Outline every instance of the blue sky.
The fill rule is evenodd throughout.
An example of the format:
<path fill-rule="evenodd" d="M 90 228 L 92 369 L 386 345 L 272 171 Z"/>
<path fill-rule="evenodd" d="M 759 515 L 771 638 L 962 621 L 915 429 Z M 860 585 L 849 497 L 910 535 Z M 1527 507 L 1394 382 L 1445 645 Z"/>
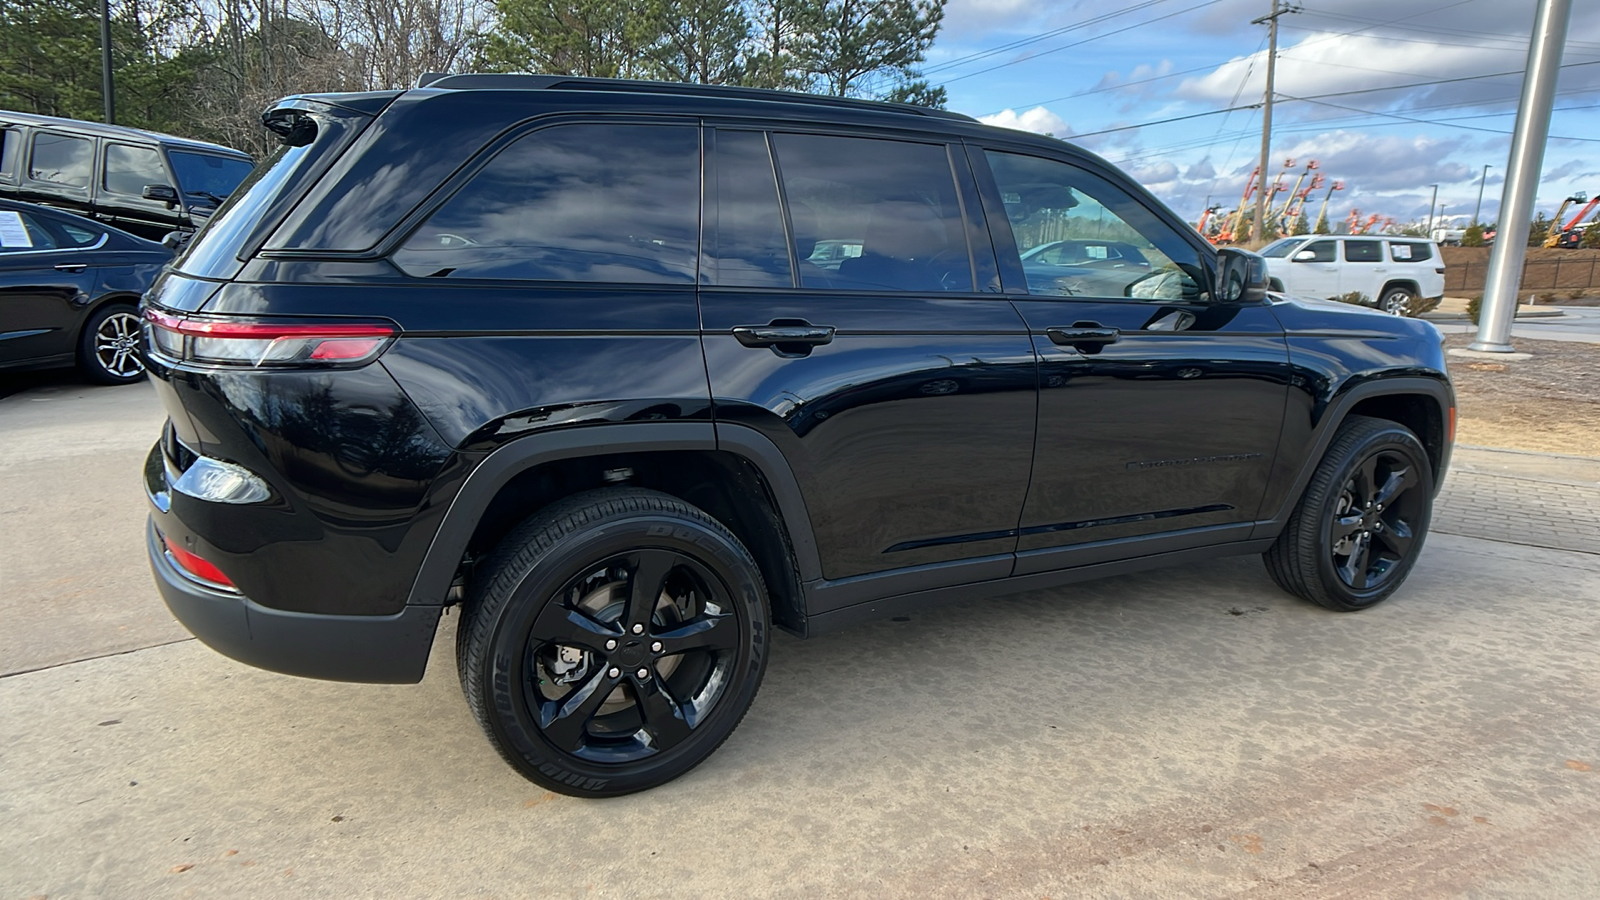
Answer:
<path fill-rule="evenodd" d="M 1234 207 L 1259 152 L 1260 110 L 1251 109 L 1099 134 L 1090 133 L 1260 102 L 1264 84 L 1266 29 L 1249 21 L 1270 11 L 1270 0 L 949 0 L 943 29 L 925 64 L 930 80 L 947 88 L 950 108 L 1004 126 L 1051 133 L 1092 150 L 1126 169 L 1184 217 L 1194 221 L 1206 202 Z M 1535 0 L 1300 0 L 1302 11 L 1281 17 L 1271 175 L 1289 158 L 1319 161 L 1319 171 L 1346 184 L 1329 205 L 1330 220 L 1342 219 L 1352 206 L 1405 222 L 1425 220 L 1434 183 L 1445 219 L 1464 225 L 1473 212 L 1484 164 L 1490 165 L 1480 218 L 1489 222 L 1497 213 Z M 1600 1 L 1577 0 L 1573 11 L 1537 206 L 1548 214 L 1572 191 L 1600 192 Z M 1370 89 L 1445 80 L 1449 83 L 1380 91 Z M 995 52 L 990 51 L 1058 30 L 1057 35 Z M 1286 101 L 1285 97 L 1321 97 L 1320 102 Z"/>

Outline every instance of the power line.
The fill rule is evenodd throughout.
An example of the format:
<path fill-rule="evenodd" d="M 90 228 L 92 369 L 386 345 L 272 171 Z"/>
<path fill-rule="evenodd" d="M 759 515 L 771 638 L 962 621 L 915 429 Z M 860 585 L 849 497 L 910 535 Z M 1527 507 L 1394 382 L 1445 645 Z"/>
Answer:
<path fill-rule="evenodd" d="M 924 69 L 922 74 L 927 74 L 957 67 L 971 61 L 989 57 L 1010 50 L 1035 43 L 1114 18 L 1118 16 L 1153 6 L 1170 0 L 1145 0 L 1130 6 L 1071 24 L 1013 41 L 1009 43 L 957 57 Z"/>
<path fill-rule="evenodd" d="M 1205 0 L 1200 3 L 1184 9 L 1120 28 L 1105 32 L 1077 41 L 1042 51 L 1033 55 L 982 69 L 952 78 L 940 83 L 940 86 L 946 86 L 955 82 L 1017 64 L 1033 60 L 1074 47 L 1181 15 L 1222 2 L 1222 0 Z"/>
<path fill-rule="evenodd" d="M 1367 110 L 1330 103 L 1311 98 L 1301 98 L 1284 95 L 1285 99 L 1303 101 L 1325 106 L 1381 117 L 1422 124 L 1435 125 L 1479 132 L 1507 135 L 1514 133 L 1508 130 L 1486 128 L 1456 124 L 1447 121 L 1422 119 L 1372 110 Z M 1548 135 L 1548 139 L 1600 143 L 1600 138 L 1588 138 L 1552 135 Z"/>

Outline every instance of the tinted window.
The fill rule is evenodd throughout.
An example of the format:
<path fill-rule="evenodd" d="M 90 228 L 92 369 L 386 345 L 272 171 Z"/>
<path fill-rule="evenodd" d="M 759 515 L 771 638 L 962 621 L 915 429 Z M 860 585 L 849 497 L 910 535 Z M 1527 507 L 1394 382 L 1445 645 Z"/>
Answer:
<path fill-rule="evenodd" d="M 1206 277 L 1200 253 L 1137 198 L 1084 169 L 1054 160 L 993 151 L 987 153 L 1015 236 L 1030 294 L 1053 296 L 1084 296 L 1159 300 L 1200 299 Z"/>
<path fill-rule="evenodd" d="M 1295 254 L 1294 260 L 1305 262 L 1336 262 L 1336 241 L 1318 241 L 1312 243 L 1301 251 L 1313 254 L 1308 258 L 1302 257 L 1300 253 Z"/>
<path fill-rule="evenodd" d="M 1349 262 L 1377 262 L 1382 261 L 1382 241 L 1366 241 L 1348 240 L 1344 242 L 1345 248 L 1345 260 Z"/>
<path fill-rule="evenodd" d="M 16 159 L 19 154 L 21 140 L 20 133 L 13 129 L 0 129 L 0 174 L 10 174 L 16 172 Z"/>
<path fill-rule="evenodd" d="M 1391 259 L 1396 262 L 1413 262 L 1426 261 L 1432 257 L 1431 249 L 1428 244 L 1419 242 L 1390 242 L 1390 249 Z"/>
<path fill-rule="evenodd" d="M 107 145 L 103 179 L 106 190 L 117 193 L 134 196 L 141 196 L 146 185 L 167 184 L 168 177 L 161 163 L 159 154 L 155 149 L 118 144 Z"/>
<path fill-rule="evenodd" d="M 251 172 L 254 166 L 251 162 L 229 157 L 182 151 L 169 151 L 169 155 L 178 183 L 177 187 L 189 197 L 211 204 L 220 204 Z"/>
<path fill-rule="evenodd" d="M 711 264 L 710 279 L 718 285 L 792 287 L 793 281 L 775 177 L 766 137 L 763 133 L 717 131 L 715 170 L 718 214 L 716 227 L 707 240 L 706 255 Z"/>
<path fill-rule="evenodd" d="M 524 136 L 499 153 L 407 240 L 394 259 L 403 270 L 417 276 L 645 283 L 692 283 L 695 278 L 699 215 L 699 128 L 684 126 L 578 124 L 552 127 Z"/>
<path fill-rule="evenodd" d="M 1281 240 L 1270 245 L 1261 251 L 1261 255 L 1268 258 L 1281 258 L 1288 257 L 1292 251 L 1302 243 L 1302 239 L 1295 238 Z"/>
<path fill-rule="evenodd" d="M 80 188 L 89 186 L 92 170 L 92 145 L 88 139 L 47 133 L 36 133 L 33 140 L 30 170 L 30 179 Z"/>
<path fill-rule="evenodd" d="M 0 210 L 0 253 L 26 253 L 33 250 L 58 250 L 62 247 L 73 247 L 71 243 L 46 227 L 38 217 L 16 210 Z"/>
<path fill-rule="evenodd" d="M 777 133 L 773 139 L 784 184 L 803 288 L 934 292 L 974 290 L 963 220 L 947 149 L 941 145 L 857 138 Z"/>

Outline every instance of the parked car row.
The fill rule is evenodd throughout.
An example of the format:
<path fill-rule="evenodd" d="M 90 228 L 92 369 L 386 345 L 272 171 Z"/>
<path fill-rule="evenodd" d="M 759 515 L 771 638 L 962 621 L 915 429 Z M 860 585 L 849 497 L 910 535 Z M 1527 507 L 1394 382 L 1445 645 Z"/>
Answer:
<path fill-rule="evenodd" d="M 228 147 L 129 128 L 0 110 L 0 197 L 47 205 L 77 213 L 151 240 L 161 240 L 168 232 L 194 232 L 254 168 L 250 156 Z"/>

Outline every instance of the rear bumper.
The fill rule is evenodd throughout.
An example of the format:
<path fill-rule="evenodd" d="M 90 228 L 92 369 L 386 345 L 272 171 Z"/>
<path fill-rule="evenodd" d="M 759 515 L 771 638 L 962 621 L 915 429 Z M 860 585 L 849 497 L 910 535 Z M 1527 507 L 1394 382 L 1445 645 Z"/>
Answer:
<path fill-rule="evenodd" d="M 147 548 L 157 587 L 175 618 L 210 648 L 241 662 L 279 673 L 330 680 L 373 683 L 415 683 L 422 679 L 442 607 L 409 605 L 393 616 L 320 615 L 273 609 L 257 604 L 238 594 L 213 590 L 181 574 L 170 561 L 153 518 L 147 525 Z"/>

